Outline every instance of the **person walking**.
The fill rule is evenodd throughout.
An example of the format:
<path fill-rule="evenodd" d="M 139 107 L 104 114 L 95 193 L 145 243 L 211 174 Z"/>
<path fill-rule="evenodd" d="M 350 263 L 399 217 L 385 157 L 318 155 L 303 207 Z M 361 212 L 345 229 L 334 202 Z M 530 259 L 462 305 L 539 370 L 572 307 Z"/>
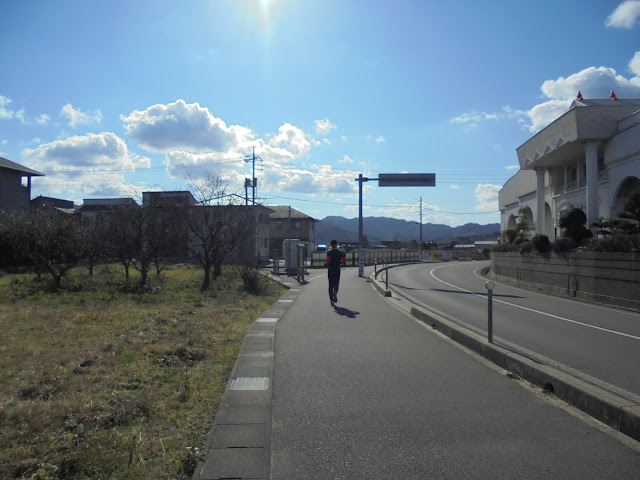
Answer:
<path fill-rule="evenodd" d="M 326 265 L 328 266 L 328 279 L 329 287 L 328 291 L 331 305 L 338 301 L 337 295 L 339 287 L 340 277 L 340 266 L 346 264 L 346 254 L 337 248 L 337 240 L 331 240 L 331 249 L 327 253 Z"/>

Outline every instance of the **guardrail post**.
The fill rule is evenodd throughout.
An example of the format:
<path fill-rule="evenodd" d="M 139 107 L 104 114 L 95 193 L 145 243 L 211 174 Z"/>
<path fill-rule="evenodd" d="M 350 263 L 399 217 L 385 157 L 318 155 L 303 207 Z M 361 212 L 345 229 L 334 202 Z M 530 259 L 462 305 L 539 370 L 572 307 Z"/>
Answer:
<path fill-rule="evenodd" d="M 492 339 L 493 335 L 493 328 L 492 299 L 493 289 L 495 286 L 494 282 L 488 281 L 484 284 L 488 292 L 488 342 L 493 343 Z"/>

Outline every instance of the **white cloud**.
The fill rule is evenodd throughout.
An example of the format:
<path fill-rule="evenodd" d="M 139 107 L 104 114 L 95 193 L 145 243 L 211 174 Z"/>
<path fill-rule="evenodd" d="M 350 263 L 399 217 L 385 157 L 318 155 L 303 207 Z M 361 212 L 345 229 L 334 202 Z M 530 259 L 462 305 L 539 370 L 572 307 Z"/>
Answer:
<path fill-rule="evenodd" d="M 383 136 L 379 136 L 376 140 L 376 143 L 384 143 L 386 141 L 384 137 Z"/>
<path fill-rule="evenodd" d="M 629 67 L 630 71 L 636 75 L 636 77 L 640 77 L 640 51 L 636 51 L 638 52 L 635 52 L 634 56 L 629 63 Z"/>
<path fill-rule="evenodd" d="M 640 16 L 640 1 L 636 0 L 628 0 L 621 3 L 606 19 L 605 24 L 608 27 L 630 29 L 637 23 Z"/>
<path fill-rule="evenodd" d="M 515 164 L 517 165 L 509 165 L 505 167 L 506 170 L 511 171 L 518 170 L 520 168 L 519 164 Z"/>
<path fill-rule="evenodd" d="M 74 127 L 79 124 L 83 124 L 100 123 L 103 117 L 99 109 L 92 113 L 83 112 L 79 109 L 75 109 L 69 102 L 61 108 L 60 116 L 67 117 L 69 126 Z"/>
<path fill-rule="evenodd" d="M 454 190 L 459 190 L 460 188 L 460 186 L 458 185 L 452 184 L 451 183 L 450 188 Z"/>
<path fill-rule="evenodd" d="M 144 148 L 151 151 L 165 152 L 177 150 L 196 153 L 203 152 L 224 152 L 239 141 L 238 136 L 246 135 L 250 130 L 242 127 L 238 130 L 229 127 L 220 119 L 213 116 L 207 108 L 201 107 L 198 103 L 188 104 L 181 99 L 168 105 L 156 104 L 142 111 L 136 110 L 127 116 L 120 117 L 124 124 L 127 135 Z"/>
<path fill-rule="evenodd" d="M 36 116 L 35 122 L 39 125 L 46 125 L 51 119 L 51 117 L 45 114 L 42 114 L 37 117 Z"/>
<path fill-rule="evenodd" d="M 501 185 L 483 184 L 478 184 L 475 191 L 475 194 L 477 205 L 473 208 L 478 211 L 497 212 L 499 208 L 498 205 L 498 192 L 502 187 Z"/>
<path fill-rule="evenodd" d="M 640 61 L 640 52 L 636 52 L 628 67 L 636 75 L 628 79 L 616 73 L 613 68 L 603 67 L 590 67 L 565 78 L 561 77 L 555 80 L 546 80 L 541 87 L 542 92 L 549 100 L 532 108 L 528 113 L 530 123 L 528 127 L 530 131 L 534 132 L 544 127 L 566 112 L 579 90 L 585 99 L 594 98 L 609 98 L 610 93 L 613 89 L 619 98 L 637 98 L 640 94 L 640 77 L 638 73 Z"/>
<path fill-rule="evenodd" d="M 8 108 L 7 109 L 8 105 L 12 102 L 12 100 L 4 96 L 0 95 L 0 119 L 9 119 L 13 118 L 14 112 Z"/>
<path fill-rule="evenodd" d="M 562 77 L 555 80 L 548 80 L 543 83 L 541 90 L 546 97 L 556 100 L 571 100 L 576 98 L 576 95 L 579 89 L 585 99 L 592 98 L 609 98 L 609 94 L 611 90 L 615 90 L 619 98 L 640 94 L 640 78 L 636 76 L 629 79 L 617 74 L 615 70 L 611 68 L 600 66 L 602 67 L 590 67 L 583 70 L 566 78 Z"/>
<path fill-rule="evenodd" d="M 343 163 L 354 163 L 353 159 L 351 159 L 348 155 L 344 155 L 343 158 L 338 160 L 338 162 Z"/>
<path fill-rule="evenodd" d="M 228 180 L 232 172 L 236 172 L 242 169 L 245 163 L 243 157 L 234 151 L 224 152 L 198 153 L 194 153 L 183 151 L 170 151 L 165 156 L 164 163 L 168 172 L 171 177 L 184 179 L 201 175 L 207 172 L 215 171 Z"/>
<path fill-rule="evenodd" d="M 330 132 L 332 130 L 337 128 L 336 125 L 332 124 L 327 118 L 326 118 L 319 120 L 315 120 L 315 127 L 316 133 L 321 134 L 326 134 Z"/>
<path fill-rule="evenodd" d="M 572 100 L 551 100 L 535 106 L 528 112 L 529 124 L 527 127 L 532 133 L 543 128 L 563 114 L 566 113 L 570 106 Z"/>
<path fill-rule="evenodd" d="M 270 191 L 285 191 L 298 193 L 302 193 L 314 196 L 340 194 L 353 194 L 357 193 L 357 184 L 353 180 L 355 173 L 342 171 L 338 172 L 334 171 L 331 165 L 315 165 L 307 169 L 283 167 L 277 168 L 265 168 L 264 177 L 264 187 Z"/>
<path fill-rule="evenodd" d="M 487 112 L 479 112 L 475 111 L 462 114 L 449 120 L 450 123 L 463 124 L 469 127 L 477 127 L 480 122 L 492 120 L 517 119 L 521 119 L 526 116 L 526 112 L 521 110 L 514 109 L 509 106 L 504 106 L 501 111 L 489 113 Z"/>
<path fill-rule="evenodd" d="M 481 122 L 508 119 L 515 119 L 531 132 L 535 132 L 543 128 L 566 112 L 580 90 L 585 99 L 604 99 L 609 98 L 611 90 L 615 91 L 619 99 L 628 98 L 638 98 L 640 94 L 640 51 L 636 51 L 628 66 L 633 75 L 629 78 L 619 75 L 615 69 L 607 67 L 589 67 L 567 77 L 560 77 L 554 80 L 547 80 L 541 85 L 541 90 L 546 100 L 527 111 L 515 109 L 509 106 L 504 106 L 500 112 L 481 112 L 475 111 L 464 113 L 449 120 L 451 123 L 464 125 L 468 128 L 477 127 Z"/>
<path fill-rule="evenodd" d="M 21 153 L 22 161 L 31 167 L 48 175 L 37 179 L 37 190 L 49 194 L 58 194 L 86 196 L 129 196 L 133 192 L 137 192 L 141 187 L 125 184 L 123 172 L 133 171 L 137 168 L 148 168 L 151 160 L 131 153 L 123 140 L 113 133 L 107 132 L 96 134 L 91 133 L 81 136 L 74 136 L 40 145 L 34 149 L 24 149 Z"/>
<path fill-rule="evenodd" d="M 277 135 L 272 138 L 268 144 L 272 147 L 281 147 L 294 153 L 298 157 L 306 155 L 310 150 L 312 145 L 318 145 L 319 143 L 308 135 L 301 129 L 289 123 L 286 123 L 280 127 Z"/>

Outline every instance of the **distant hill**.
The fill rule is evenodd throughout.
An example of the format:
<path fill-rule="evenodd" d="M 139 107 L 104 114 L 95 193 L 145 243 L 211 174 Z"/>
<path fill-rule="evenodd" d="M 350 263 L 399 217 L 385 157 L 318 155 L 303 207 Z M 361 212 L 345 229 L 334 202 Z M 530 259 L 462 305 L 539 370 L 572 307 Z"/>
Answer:
<path fill-rule="evenodd" d="M 385 217 L 363 217 L 363 232 L 370 241 L 378 242 L 393 241 L 410 242 L 414 240 L 418 241 L 420 236 L 420 229 L 419 224 L 397 219 Z M 497 223 L 485 225 L 470 223 L 457 227 L 440 224 L 424 223 L 422 229 L 423 242 L 444 240 L 457 238 L 470 242 L 487 239 L 494 240 L 500 236 L 500 225 Z M 339 216 L 328 216 L 316 223 L 316 244 L 328 244 L 330 240 L 335 238 L 341 243 L 358 243 L 358 218 L 349 219 Z"/>

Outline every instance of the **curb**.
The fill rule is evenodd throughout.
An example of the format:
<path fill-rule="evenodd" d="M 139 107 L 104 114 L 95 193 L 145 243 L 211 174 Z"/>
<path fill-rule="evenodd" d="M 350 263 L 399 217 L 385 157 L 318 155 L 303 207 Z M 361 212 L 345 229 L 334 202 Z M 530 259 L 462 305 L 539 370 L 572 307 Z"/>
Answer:
<path fill-rule="evenodd" d="M 378 290 L 385 296 L 395 296 L 404 298 L 413 304 L 410 312 L 412 316 L 467 348 L 487 359 L 506 371 L 511 372 L 539 387 L 552 392 L 560 399 L 635 440 L 640 442 L 640 405 L 617 396 L 552 367 L 534 361 L 489 342 L 483 337 L 448 320 L 422 306 L 416 306 L 411 299 L 395 289 L 387 289 L 372 274 L 370 278 Z"/>
<path fill-rule="evenodd" d="M 269 479 L 271 460 L 272 396 L 275 348 L 275 333 L 276 325 L 301 292 L 296 282 L 286 283 L 270 275 L 268 276 L 289 290 L 282 296 L 257 319 L 252 323 L 248 330 L 216 413 L 205 444 L 205 458 L 198 463 L 192 478 L 194 480 L 251 479 Z"/>

